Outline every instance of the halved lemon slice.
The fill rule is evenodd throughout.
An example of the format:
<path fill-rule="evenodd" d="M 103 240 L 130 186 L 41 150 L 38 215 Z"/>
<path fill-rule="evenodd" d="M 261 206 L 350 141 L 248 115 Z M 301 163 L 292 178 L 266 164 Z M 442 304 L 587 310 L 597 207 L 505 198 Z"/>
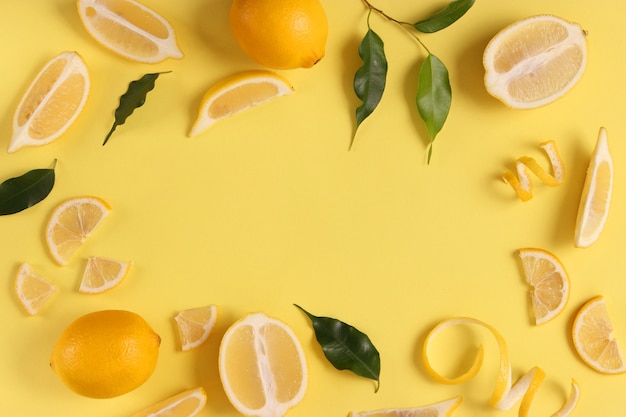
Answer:
<path fill-rule="evenodd" d="M 203 387 L 197 388 L 185 391 L 163 400 L 132 415 L 132 417 L 192 417 L 196 415 L 206 407 L 207 396 Z"/>
<path fill-rule="evenodd" d="M 208 306 L 189 309 L 180 311 L 175 318 L 177 326 L 182 349 L 183 351 L 187 351 L 202 345 L 209 337 L 215 324 L 217 315 L 217 309 L 216 305 L 210 305 Z"/>
<path fill-rule="evenodd" d="M 42 276 L 35 271 L 28 263 L 22 263 L 19 268 L 16 276 L 14 289 L 17 297 L 21 304 L 30 315 L 36 315 L 44 305 L 58 290 L 55 286 Z"/>
<path fill-rule="evenodd" d="M 585 248 L 597 241 L 604 227 L 608 216 L 612 194 L 614 170 L 612 157 L 609 150 L 606 129 L 601 127 L 587 172 L 580 201 L 575 229 L 575 247 Z"/>
<path fill-rule="evenodd" d="M 490 94 L 499 99 L 509 107 L 521 109 L 529 109 L 545 105 L 561 97 L 573 87 L 581 78 L 586 66 L 587 59 L 586 34 L 579 25 L 551 15 L 540 15 L 530 17 L 507 26 L 495 35 L 486 47 L 483 57 L 483 63 L 485 70 L 485 87 Z"/>
<path fill-rule="evenodd" d="M 579 310 L 574 320 L 572 331 L 573 343 L 576 350 L 583 362 L 600 373 L 609 374 L 620 374 L 626 372 L 626 365 L 619 346 L 617 340 L 613 338 L 613 327 L 605 301 L 602 296 L 596 296 L 585 303 Z"/>
<path fill-rule="evenodd" d="M 553 254 L 543 249 L 531 248 L 522 248 L 518 253 L 521 260 L 525 279 L 530 286 L 530 297 L 532 309 L 536 325 L 543 324 L 553 319 L 563 311 L 568 301 L 570 289 L 569 277 L 561 261 Z"/>
<path fill-rule="evenodd" d="M 120 261 L 102 257 L 89 257 L 87 261 L 82 277 L 79 288 L 79 292 L 90 294 L 98 294 L 109 290 L 119 285 L 127 276 L 130 271 L 133 262 Z"/>
<path fill-rule="evenodd" d="M 111 209 L 107 202 L 97 197 L 89 196 L 71 198 L 57 206 L 52 213 L 45 229 L 45 237 L 48 249 L 54 260 L 61 265 L 66 265 L 72 256 L 99 225 L 109 213 Z"/>
<path fill-rule="evenodd" d="M 78 12 L 82 22 L 88 33 L 100 43 L 111 50 L 129 59 L 146 63 L 156 63 L 169 58 L 182 58 L 183 54 L 178 46 L 174 30 L 171 24 L 164 18 L 153 10 L 134 0 L 77 0 Z"/>
<path fill-rule="evenodd" d="M 384 409 L 372 411 L 351 412 L 348 417 L 450 417 L 462 402 L 462 397 L 458 397 L 425 406 L 413 408 Z"/>
<path fill-rule="evenodd" d="M 269 101 L 278 97 L 290 94 L 294 91 L 293 87 L 286 79 L 271 71 L 256 70 L 239 73 L 223 79 L 211 87 L 205 94 L 201 102 L 198 116 L 189 134 L 190 138 L 197 135 L 219 120 L 223 119 Z"/>
<path fill-rule="evenodd" d="M 37 75 L 18 105 L 13 121 L 13 134 L 7 152 L 12 153 L 23 147 L 30 146 L 39 146 L 52 142 L 65 132 L 72 124 L 84 108 L 90 89 L 90 80 L 87 68 L 82 58 L 75 52 L 64 52 L 49 61 Z"/>

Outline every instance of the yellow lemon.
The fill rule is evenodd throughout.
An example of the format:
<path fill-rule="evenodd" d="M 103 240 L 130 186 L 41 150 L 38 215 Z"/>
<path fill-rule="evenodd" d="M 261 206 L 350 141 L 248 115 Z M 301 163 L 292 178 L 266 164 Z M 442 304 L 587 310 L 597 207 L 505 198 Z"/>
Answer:
<path fill-rule="evenodd" d="M 310 68 L 324 57 L 326 40 L 328 36 L 328 21 L 324 10 L 319 0 L 233 0 L 230 11 L 230 24 L 233 35 L 240 46 L 247 54 L 259 63 L 270 68 L 279 69 Z"/>
<path fill-rule="evenodd" d="M 136 313 L 122 310 L 103 310 L 81 316 L 67 327 L 58 340 L 51 356 L 50 365 L 53 370 L 67 386 L 80 395 L 95 398 L 111 398 L 130 392 L 144 383 L 152 374 L 156 365 L 161 339 L 144 319 Z"/>

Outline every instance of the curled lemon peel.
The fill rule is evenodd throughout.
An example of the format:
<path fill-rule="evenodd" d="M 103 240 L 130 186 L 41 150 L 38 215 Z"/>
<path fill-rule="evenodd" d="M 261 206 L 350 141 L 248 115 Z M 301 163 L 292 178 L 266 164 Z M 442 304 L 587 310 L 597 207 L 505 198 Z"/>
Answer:
<path fill-rule="evenodd" d="M 527 417 L 533 400 L 536 393 L 545 378 L 545 372 L 538 367 L 534 367 L 524 374 L 513 384 L 512 379 L 512 367 L 505 339 L 494 327 L 482 321 L 469 317 L 459 317 L 442 321 L 429 332 L 425 339 L 422 351 L 422 359 L 426 370 L 430 377 L 438 382 L 446 384 L 459 384 L 472 378 L 480 371 L 484 357 L 484 348 L 480 344 L 472 364 L 467 371 L 456 377 L 445 377 L 435 370 L 431 363 L 429 355 L 431 342 L 443 331 L 451 327 L 462 325 L 475 325 L 487 329 L 495 339 L 497 344 L 500 355 L 498 370 L 494 389 L 488 404 L 499 410 L 508 410 L 521 400 L 518 416 Z M 570 395 L 562 407 L 552 417 L 564 417 L 569 416 L 577 404 L 580 393 L 579 387 L 576 381 L 572 379 L 572 387 Z"/>
<path fill-rule="evenodd" d="M 560 185 L 563 181 L 565 173 L 564 169 L 564 165 L 554 141 L 548 141 L 540 145 L 540 148 L 544 150 L 550 162 L 551 166 L 552 174 L 549 173 L 540 166 L 534 158 L 526 156 L 519 157 L 515 162 L 516 170 L 516 174 L 509 170 L 505 171 L 502 177 L 503 181 L 511 186 L 522 201 L 527 201 L 531 199 L 533 195 L 533 186 L 530 174 L 532 172 L 541 181 L 546 185 L 552 187 Z"/>

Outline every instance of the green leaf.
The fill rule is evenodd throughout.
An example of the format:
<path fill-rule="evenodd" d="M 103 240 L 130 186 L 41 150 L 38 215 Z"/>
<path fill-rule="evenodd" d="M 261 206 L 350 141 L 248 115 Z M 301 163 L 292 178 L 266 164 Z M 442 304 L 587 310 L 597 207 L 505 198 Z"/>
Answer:
<path fill-rule="evenodd" d="M 418 78 L 418 85 L 416 99 L 417 108 L 422 119 L 425 123 L 430 140 L 430 146 L 428 154 L 428 163 L 432 155 L 432 143 L 444 124 L 448 115 L 451 104 L 451 87 L 449 81 L 448 71 L 445 66 L 436 56 L 429 54 L 425 61 L 421 65 Z"/>
<path fill-rule="evenodd" d="M 336 319 L 325 317 L 318 317 L 311 314 L 295 303 L 294 305 L 306 314 L 312 323 L 316 338 L 322 349 L 325 356 L 334 367 L 339 370 L 349 370 L 357 375 L 376 381 L 376 393 L 379 389 L 380 367 L 380 357 L 379 353 L 370 340 L 368 336 L 350 325 Z"/>
<path fill-rule="evenodd" d="M 16 213 L 35 205 L 44 199 L 51 191 L 55 182 L 55 173 L 54 168 L 56 164 L 56 159 L 51 169 L 35 169 L 27 172 L 21 176 L 8 179 L 0 184 L 0 215 L 8 215 Z"/>
<path fill-rule="evenodd" d="M 103 143 L 105 145 L 117 127 L 125 123 L 127 118 L 133 113 L 136 108 L 143 106 L 146 100 L 147 93 L 151 91 L 154 88 L 156 79 L 162 74 L 167 72 L 161 72 L 159 73 L 152 73 L 143 75 L 140 79 L 131 82 L 126 92 L 120 98 L 118 107 L 115 112 L 115 120 Z"/>
<path fill-rule="evenodd" d="M 414 24 L 413 27 L 417 30 L 424 33 L 431 33 L 436 32 L 449 26 L 455 22 L 465 14 L 472 6 L 475 0 L 453 0 L 443 9 L 429 17 Z"/>
<path fill-rule="evenodd" d="M 355 75 L 354 82 L 354 89 L 356 96 L 363 102 L 356 110 L 356 129 L 375 110 L 381 99 L 385 88 L 387 71 L 387 62 L 384 50 L 384 44 L 381 38 L 369 28 L 359 47 L 358 53 L 363 62 L 363 66 L 358 69 Z"/>

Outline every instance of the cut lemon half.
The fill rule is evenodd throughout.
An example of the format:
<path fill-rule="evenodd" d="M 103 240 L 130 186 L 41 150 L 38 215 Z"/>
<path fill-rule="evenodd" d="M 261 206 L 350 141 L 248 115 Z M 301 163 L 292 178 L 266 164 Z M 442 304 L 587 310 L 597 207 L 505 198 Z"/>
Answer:
<path fill-rule="evenodd" d="M 290 94 L 294 91 L 293 86 L 284 78 L 273 72 L 259 70 L 257 71 L 247 71 L 227 77 L 212 86 L 205 94 L 201 102 L 198 116 L 189 134 L 190 138 L 197 135 L 219 120 L 223 119 L 269 101 L 278 97 Z"/>
<path fill-rule="evenodd" d="M 575 229 L 575 246 L 583 248 L 591 245 L 599 238 L 608 217 L 612 194 L 614 170 L 612 157 L 609 150 L 606 129 L 601 127 L 588 168 L 580 200 Z"/>
<path fill-rule="evenodd" d="M 219 374 L 228 399 L 239 412 L 247 416 L 266 417 L 280 417 L 302 400 L 306 390 L 308 373 L 304 353 L 300 343 L 292 330 L 283 322 L 260 313 L 255 313 L 246 316 L 231 326 L 224 335 L 219 348 Z"/>
<path fill-rule="evenodd" d="M 87 68 L 82 58 L 75 52 L 64 52 L 51 59 L 36 76 L 18 105 L 13 121 L 13 133 L 7 152 L 12 153 L 23 147 L 30 146 L 40 146 L 51 142 L 63 134 L 72 124 L 84 108 L 90 89 L 90 80 Z"/>
<path fill-rule="evenodd" d="M 180 311 L 175 318 L 182 350 L 187 351 L 202 345 L 209 337 L 215 324 L 217 315 L 217 309 L 216 305 L 209 305 L 209 306 L 194 308 Z"/>
<path fill-rule="evenodd" d="M 485 86 L 488 92 L 511 108 L 528 109 L 545 105 L 561 97 L 577 83 L 585 70 L 587 59 L 586 36 L 581 26 L 552 15 L 540 15 L 530 17 L 507 26 L 495 35 L 486 47 L 483 57 L 483 63 L 485 70 Z"/>
<path fill-rule="evenodd" d="M 78 0 L 77 5 L 79 16 L 88 33 L 101 44 L 113 51 L 129 59 L 145 63 L 157 63 L 169 58 L 182 58 L 183 54 L 178 46 L 174 30 L 171 24 L 164 18 L 153 10 L 134 0 Z"/>
<path fill-rule="evenodd" d="M 163 400 L 132 415 L 132 417 L 192 417 L 196 415 L 205 408 L 207 400 L 207 396 L 203 387 L 197 388 L 185 391 Z"/>
<path fill-rule="evenodd" d="M 570 289 L 570 284 L 568 275 L 561 261 L 553 254 L 543 249 L 531 248 L 524 248 L 519 250 L 518 254 L 521 260 L 524 276 L 527 282 L 530 286 L 530 295 L 531 305 L 536 325 L 543 324 L 553 319 L 563 311 L 568 301 Z"/>
<path fill-rule="evenodd" d="M 119 285 L 126 277 L 130 271 L 133 262 L 119 261 L 102 257 L 89 257 L 87 261 L 82 277 L 79 288 L 79 292 L 90 294 L 98 294 L 111 289 Z"/>
<path fill-rule="evenodd" d="M 35 271 L 28 263 L 22 263 L 18 270 L 15 281 L 15 293 L 21 304 L 30 315 L 36 315 L 44 305 L 58 290 L 55 286 L 42 276 Z"/>
<path fill-rule="evenodd" d="M 579 310 L 574 320 L 572 332 L 573 343 L 576 350 L 582 360 L 593 369 L 604 374 L 620 374 L 626 372 L 626 365 L 617 341 L 613 336 L 614 330 L 604 298 L 600 296 L 596 296 L 585 303 Z"/>
<path fill-rule="evenodd" d="M 50 217 L 45 230 L 45 237 L 48 249 L 54 260 L 61 265 L 66 265 L 72 256 L 76 252 L 110 212 L 111 208 L 108 203 L 98 197 L 84 196 L 69 199 L 55 208 Z"/>
<path fill-rule="evenodd" d="M 448 417 L 452 415 L 454 411 L 458 408 L 462 401 L 462 397 L 458 397 L 425 406 L 413 408 L 383 409 L 381 410 L 354 412 L 349 413 L 349 417 Z"/>

